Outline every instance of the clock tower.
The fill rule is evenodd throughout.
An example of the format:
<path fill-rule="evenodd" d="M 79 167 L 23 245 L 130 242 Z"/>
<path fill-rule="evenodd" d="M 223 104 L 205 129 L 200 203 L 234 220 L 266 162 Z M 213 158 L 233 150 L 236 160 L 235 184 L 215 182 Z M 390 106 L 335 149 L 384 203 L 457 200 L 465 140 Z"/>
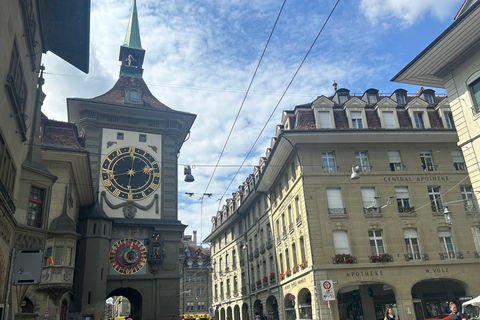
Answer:
<path fill-rule="evenodd" d="M 90 99 L 78 98 L 67 98 L 68 117 L 70 122 L 75 122 L 84 135 L 86 147 L 89 151 L 93 185 L 98 189 L 98 200 L 94 208 L 82 208 L 80 218 L 80 227 L 82 238 L 79 243 L 74 289 L 74 299 L 82 319 L 104 317 L 106 299 L 113 296 L 124 296 L 130 300 L 132 318 L 146 320 L 168 319 L 179 314 L 179 282 L 178 257 L 181 237 L 186 226 L 178 220 L 177 157 L 196 116 L 190 113 L 173 110 L 153 96 L 142 77 L 145 52 L 141 44 L 136 4 L 134 0 L 124 43 L 120 48 L 119 59 L 121 63 L 119 79 L 108 92 Z"/>

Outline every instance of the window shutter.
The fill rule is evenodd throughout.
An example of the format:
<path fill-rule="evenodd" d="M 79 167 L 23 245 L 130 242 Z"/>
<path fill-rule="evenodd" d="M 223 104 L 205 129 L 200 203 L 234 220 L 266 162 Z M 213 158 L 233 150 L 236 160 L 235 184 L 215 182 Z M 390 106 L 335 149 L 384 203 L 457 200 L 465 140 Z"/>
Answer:
<path fill-rule="evenodd" d="M 400 151 L 387 151 L 390 163 L 401 163 Z"/>
<path fill-rule="evenodd" d="M 364 207 L 368 207 L 372 205 L 374 200 L 375 194 L 375 189 L 373 188 L 361 188 L 361 192 L 363 201 L 363 205 Z"/>
<path fill-rule="evenodd" d="M 464 158 L 462 152 L 459 150 L 452 150 L 451 152 L 453 160 L 454 163 L 459 162 L 464 162 Z"/>
<path fill-rule="evenodd" d="M 404 229 L 404 235 L 405 239 L 415 238 L 419 238 L 418 237 L 416 229 Z"/>
<path fill-rule="evenodd" d="M 396 198 L 403 198 L 401 199 L 409 198 L 408 189 L 407 187 L 395 187 L 395 190 Z"/>
<path fill-rule="evenodd" d="M 439 237 L 451 237 L 451 230 L 449 229 L 439 229 L 438 232 L 439 233 Z"/>
<path fill-rule="evenodd" d="M 349 248 L 347 231 L 340 230 L 338 231 L 333 231 L 333 238 L 334 244 L 335 254 L 350 254 L 350 250 Z"/>
<path fill-rule="evenodd" d="M 396 128 L 395 125 L 395 123 L 393 113 L 392 111 L 384 111 L 383 113 L 383 117 L 385 128 L 392 129 L 392 128 Z"/>
<path fill-rule="evenodd" d="M 343 205 L 341 195 L 341 191 L 338 187 L 338 189 L 326 189 L 327 193 L 328 207 L 331 208 L 343 208 Z"/>
<path fill-rule="evenodd" d="M 318 112 L 320 124 L 320 128 L 332 128 L 330 118 L 330 113 L 327 111 L 322 111 Z"/>

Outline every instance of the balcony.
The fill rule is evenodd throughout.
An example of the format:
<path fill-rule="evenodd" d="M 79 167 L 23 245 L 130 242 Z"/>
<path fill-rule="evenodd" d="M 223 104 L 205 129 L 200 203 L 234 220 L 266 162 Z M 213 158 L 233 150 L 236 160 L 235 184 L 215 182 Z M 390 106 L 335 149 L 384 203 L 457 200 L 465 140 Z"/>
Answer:
<path fill-rule="evenodd" d="M 423 260 L 423 255 L 419 253 L 407 253 L 409 254 L 404 254 L 405 260 L 406 261 L 416 261 Z"/>
<path fill-rule="evenodd" d="M 246 286 L 242 286 L 241 289 L 241 294 L 246 294 L 247 292 L 247 287 Z"/>
<path fill-rule="evenodd" d="M 291 235 L 294 231 L 294 223 L 293 222 L 289 224 L 289 232 Z"/>
<path fill-rule="evenodd" d="M 260 246 L 260 253 L 262 253 L 263 254 L 266 250 L 265 242 L 264 244 L 263 242 Z"/>
<path fill-rule="evenodd" d="M 326 173 L 333 173 L 337 172 L 339 167 L 337 166 L 325 166 L 327 167 L 322 167 L 325 174 Z"/>
<path fill-rule="evenodd" d="M 286 240 L 287 236 L 287 233 L 285 229 L 282 234 L 282 240 Z"/>
<path fill-rule="evenodd" d="M 405 166 L 401 163 L 391 163 L 389 164 L 390 166 L 390 170 L 393 171 L 404 171 Z"/>
<path fill-rule="evenodd" d="M 359 172 L 371 172 L 373 168 L 372 166 L 358 166 L 359 168 Z"/>
<path fill-rule="evenodd" d="M 253 253 L 250 253 L 249 256 L 249 261 L 253 261 L 254 257 Z"/>
<path fill-rule="evenodd" d="M 414 213 L 415 211 L 415 207 L 413 206 L 398 206 L 398 213 L 406 213 L 406 214 L 410 213 Z"/>
<path fill-rule="evenodd" d="M 379 207 L 365 207 L 363 208 L 364 214 L 381 214 L 381 208 Z"/>
<path fill-rule="evenodd" d="M 267 249 L 271 249 L 273 246 L 273 239 L 269 238 L 268 238 L 266 243 L 266 247 Z"/>
<path fill-rule="evenodd" d="M 281 237 L 282 236 L 277 236 L 277 245 L 280 245 L 282 240 Z"/>
<path fill-rule="evenodd" d="M 465 171 L 467 170 L 465 162 L 454 162 L 454 164 L 453 164 L 456 171 Z"/>
<path fill-rule="evenodd" d="M 346 216 L 346 209 L 344 208 L 328 208 L 329 217 L 330 216 Z"/>
<path fill-rule="evenodd" d="M 425 171 L 437 171 L 437 165 L 422 165 L 422 170 Z"/>
<path fill-rule="evenodd" d="M 301 214 L 298 214 L 296 218 L 296 222 L 297 226 L 299 226 L 303 223 L 302 222 Z"/>
<path fill-rule="evenodd" d="M 440 258 L 441 260 L 456 259 L 464 259 L 463 253 L 461 252 L 451 252 L 447 253 L 439 253 Z"/>
<path fill-rule="evenodd" d="M 255 258 L 259 257 L 259 249 L 257 248 L 255 248 L 254 253 L 254 257 L 257 257 Z"/>

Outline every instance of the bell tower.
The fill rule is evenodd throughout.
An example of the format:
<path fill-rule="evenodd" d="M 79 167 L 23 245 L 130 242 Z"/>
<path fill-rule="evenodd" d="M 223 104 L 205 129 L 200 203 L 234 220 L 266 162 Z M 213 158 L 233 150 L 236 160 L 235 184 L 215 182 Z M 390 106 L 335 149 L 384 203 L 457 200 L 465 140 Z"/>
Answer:
<path fill-rule="evenodd" d="M 187 112 L 175 110 L 162 103 L 153 95 L 142 77 L 145 52 L 141 44 L 136 0 L 134 0 L 124 42 L 120 47 L 119 59 L 121 63 L 119 78 L 111 89 L 102 95 L 92 98 L 68 98 L 67 103 L 69 121 L 75 123 L 84 134 L 86 147 L 89 152 L 93 185 L 99 192 L 96 212 L 101 212 L 102 230 L 98 229 L 100 224 L 92 213 L 92 208 L 85 208 L 82 216 L 85 222 L 81 233 L 83 246 L 77 252 L 77 262 L 86 265 L 77 269 L 84 273 L 75 284 L 75 292 L 82 293 L 82 299 L 75 299 L 83 317 L 104 317 L 104 309 L 99 305 L 94 305 L 92 301 L 102 302 L 112 296 L 124 296 L 130 300 L 132 318 L 146 320 L 167 320 L 178 314 L 180 289 L 178 263 L 180 242 L 185 226 L 178 219 L 177 156 L 192 126 L 196 116 Z M 100 274 L 94 270 L 104 270 Z"/>

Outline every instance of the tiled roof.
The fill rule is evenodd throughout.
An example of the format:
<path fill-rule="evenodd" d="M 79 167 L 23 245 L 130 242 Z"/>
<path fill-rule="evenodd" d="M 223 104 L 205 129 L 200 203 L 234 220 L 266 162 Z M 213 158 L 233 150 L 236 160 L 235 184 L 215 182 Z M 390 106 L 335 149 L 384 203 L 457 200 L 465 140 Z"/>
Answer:
<path fill-rule="evenodd" d="M 99 96 L 89 99 L 80 99 L 80 100 L 100 102 L 112 104 L 123 105 L 133 107 L 169 111 L 173 111 L 173 110 L 158 100 L 152 95 L 143 78 L 120 76 L 120 77 L 112 88 L 107 92 Z M 138 88 L 141 92 L 142 104 L 129 103 L 125 101 L 125 94 L 126 90 L 131 88 Z"/>
<path fill-rule="evenodd" d="M 42 118 L 42 125 L 43 129 L 42 134 L 42 140 L 41 144 L 43 149 L 53 149 L 66 151 L 79 152 L 86 152 L 86 149 L 82 145 L 79 138 L 77 128 L 75 125 L 76 124 L 46 119 L 48 118 Z"/>

